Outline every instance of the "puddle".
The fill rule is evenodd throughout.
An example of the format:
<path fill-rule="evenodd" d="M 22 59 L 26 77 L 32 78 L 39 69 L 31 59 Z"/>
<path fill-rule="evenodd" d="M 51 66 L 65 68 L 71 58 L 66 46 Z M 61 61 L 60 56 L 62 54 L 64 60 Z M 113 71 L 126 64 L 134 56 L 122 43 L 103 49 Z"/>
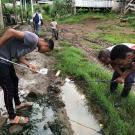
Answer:
<path fill-rule="evenodd" d="M 23 132 L 22 130 L 20 135 L 22 134 L 23 135 L 53 135 L 53 134 L 50 129 L 49 127 L 48 127 L 44 129 L 44 125 L 48 123 L 49 122 L 54 122 L 55 118 L 54 113 L 51 107 L 50 107 L 46 104 L 47 100 L 48 99 L 44 96 L 42 96 L 40 97 L 34 101 L 33 108 L 30 110 L 23 110 L 17 113 L 18 114 L 20 113 L 24 115 L 22 116 L 27 116 L 31 119 L 30 120 L 29 124 L 23 127 Z M 0 108 L 1 114 L 2 114 L 6 112 L 5 106 L 4 103 L 3 95 L 3 91 L 0 91 L 0 97 L 1 101 L 0 104 L 1 110 Z M 3 128 L 1 129 L 2 133 L 2 135 L 10 135 L 9 132 L 10 125 L 5 124 Z M 19 93 L 21 100 L 23 101 L 26 98 L 28 91 L 24 92 L 26 91 L 21 90 Z"/>
<path fill-rule="evenodd" d="M 98 122 L 94 117 L 92 113 L 88 111 L 88 108 L 86 104 L 86 100 L 84 95 L 78 90 L 73 82 L 71 84 L 70 80 L 66 79 L 67 80 L 63 87 L 62 88 L 62 98 L 65 103 L 66 107 L 67 114 L 71 122 L 71 125 L 74 132 L 74 135 L 98 135 L 100 134 L 96 131 L 100 131 L 99 123 Z M 87 128 L 88 127 L 90 128 Z"/>

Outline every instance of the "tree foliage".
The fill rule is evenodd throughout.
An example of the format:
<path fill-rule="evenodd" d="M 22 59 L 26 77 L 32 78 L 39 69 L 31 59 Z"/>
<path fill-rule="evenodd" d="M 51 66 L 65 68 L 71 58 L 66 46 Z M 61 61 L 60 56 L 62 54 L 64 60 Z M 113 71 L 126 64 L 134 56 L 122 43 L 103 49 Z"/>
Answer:
<path fill-rule="evenodd" d="M 72 6 L 71 7 L 72 3 L 72 0 L 54 0 L 54 4 L 52 9 L 51 10 L 52 15 L 57 15 L 57 14 L 61 16 L 66 15 L 64 14 L 68 14 L 72 12 L 71 8 Z"/>

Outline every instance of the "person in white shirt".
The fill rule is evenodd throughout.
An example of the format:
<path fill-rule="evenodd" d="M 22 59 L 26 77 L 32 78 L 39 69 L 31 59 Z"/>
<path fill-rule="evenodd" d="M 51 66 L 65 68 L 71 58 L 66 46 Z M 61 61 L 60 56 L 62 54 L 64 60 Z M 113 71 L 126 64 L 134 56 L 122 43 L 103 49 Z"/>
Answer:
<path fill-rule="evenodd" d="M 51 24 L 52 34 L 52 39 L 54 36 L 57 41 L 58 39 L 58 34 L 57 25 L 58 25 L 56 21 L 53 19 L 52 18 L 52 22 L 49 24 Z"/>
<path fill-rule="evenodd" d="M 33 18 L 34 28 L 35 34 L 39 36 L 40 26 L 43 25 L 43 19 L 42 15 L 40 11 L 36 11 L 38 12 L 34 13 Z"/>

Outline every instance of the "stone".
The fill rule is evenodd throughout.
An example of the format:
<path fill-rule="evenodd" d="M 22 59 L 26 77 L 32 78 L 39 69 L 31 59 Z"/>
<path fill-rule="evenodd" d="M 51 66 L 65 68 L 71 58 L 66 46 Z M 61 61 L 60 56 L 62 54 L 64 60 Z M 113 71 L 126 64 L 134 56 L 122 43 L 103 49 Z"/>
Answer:
<path fill-rule="evenodd" d="M 46 123 L 43 128 L 44 128 L 45 131 L 48 127 L 48 124 Z"/>
<path fill-rule="evenodd" d="M 23 128 L 23 126 L 19 125 L 14 125 L 9 128 L 9 133 L 12 134 L 18 134 L 22 132 Z"/>
<path fill-rule="evenodd" d="M 7 118 L 5 117 L 0 117 L 0 128 L 4 127 L 3 126 L 6 122 Z"/>

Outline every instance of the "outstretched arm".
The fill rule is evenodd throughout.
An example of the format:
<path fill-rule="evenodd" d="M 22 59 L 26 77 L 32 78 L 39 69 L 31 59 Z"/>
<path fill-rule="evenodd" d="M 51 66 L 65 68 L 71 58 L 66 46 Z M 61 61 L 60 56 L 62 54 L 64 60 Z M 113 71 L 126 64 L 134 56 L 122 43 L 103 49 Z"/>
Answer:
<path fill-rule="evenodd" d="M 27 65 L 27 67 L 29 67 L 32 72 L 36 72 L 37 70 L 37 69 L 36 65 L 30 64 L 23 56 L 19 58 L 19 61 L 23 64 Z"/>
<path fill-rule="evenodd" d="M 7 41 L 13 37 L 14 37 L 21 40 L 22 39 L 24 38 L 24 32 L 18 31 L 14 29 L 10 28 L 6 30 L 2 37 L 0 37 L 0 46 L 1 46 Z"/>

